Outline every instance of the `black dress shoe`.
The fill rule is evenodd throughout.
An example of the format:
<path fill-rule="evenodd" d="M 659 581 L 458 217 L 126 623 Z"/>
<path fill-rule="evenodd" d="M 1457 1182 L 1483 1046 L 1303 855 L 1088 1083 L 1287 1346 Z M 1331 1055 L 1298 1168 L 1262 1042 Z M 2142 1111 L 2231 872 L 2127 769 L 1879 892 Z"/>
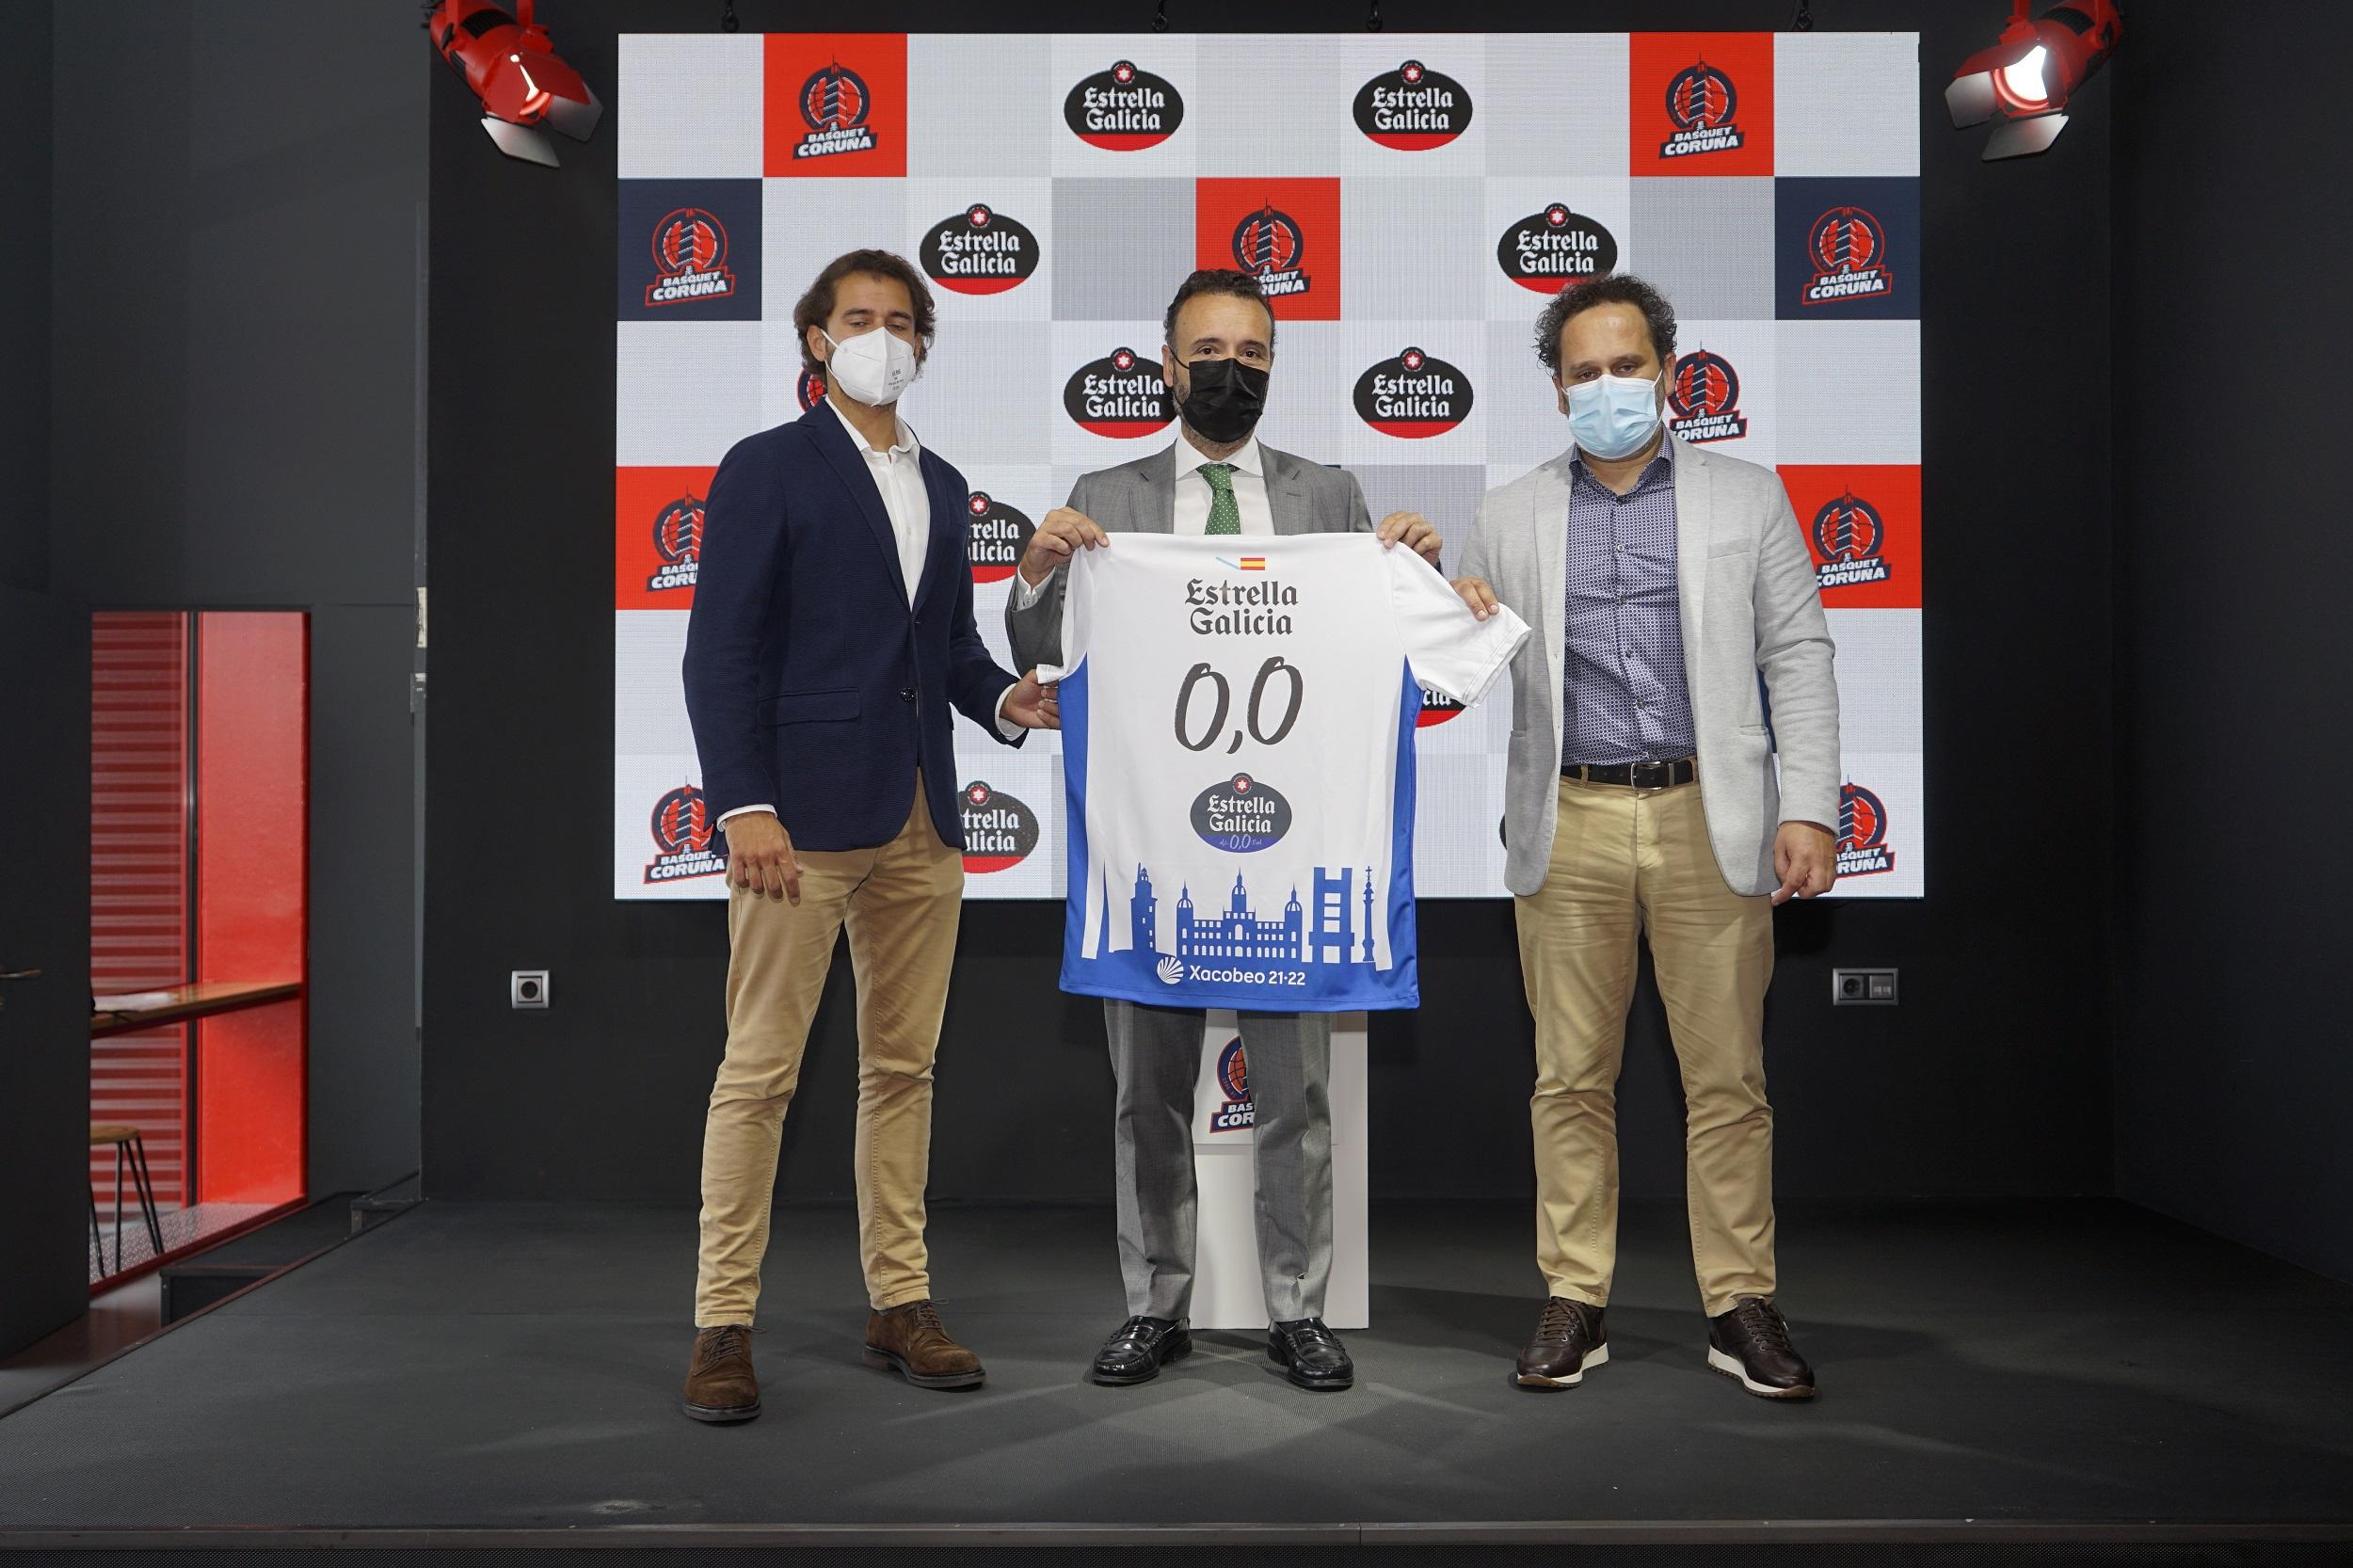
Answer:
<path fill-rule="evenodd" d="M 1272 1359 L 1285 1367 L 1290 1383 L 1297 1386 L 1314 1391 L 1337 1391 L 1353 1386 L 1353 1364 L 1335 1336 L 1318 1317 L 1272 1324 L 1269 1333 L 1269 1352 Z"/>
<path fill-rule="evenodd" d="M 1732 1310 L 1710 1320 L 1708 1364 L 1717 1370 L 1737 1379 L 1748 1391 L 1760 1397 L 1782 1400 L 1812 1399 L 1817 1392 L 1813 1371 L 1793 1345 L 1785 1320 L 1770 1302 L 1759 1297 L 1743 1297 Z"/>
<path fill-rule="evenodd" d="M 1558 1390 L 1577 1386 L 1587 1369 L 1604 1365 L 1609 1359 L 1603 1309 L 1579 1301 L 1554 1296 L 1547 1299 L 1533 1337 L 1518 1357 L 1513 1376 L 1514 1386 L 1537 1390 Z"/>
<path fill-rule="evenodd" d="M 1128 1320 L 1106 1342 L 1093 1362 L 1090 1374 L 1093 1382 L 1110 1386 L 1143 1383 L 1156 1377 L 1164 1364 L 1185 1357 L 1193 1347 L 1186 1322 L 1137 1315 Z"/>

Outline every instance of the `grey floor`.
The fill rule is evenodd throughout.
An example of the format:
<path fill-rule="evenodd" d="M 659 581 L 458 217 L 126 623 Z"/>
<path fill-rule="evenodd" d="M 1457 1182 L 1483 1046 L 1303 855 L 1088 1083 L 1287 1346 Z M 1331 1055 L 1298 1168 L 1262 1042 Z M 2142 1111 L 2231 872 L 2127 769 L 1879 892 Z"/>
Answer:
<path fill-rule="evenodd" d="M 1630 1216 L 1608 1366 L 1565 1395 L 1515 1392 L 1504 1374 L 1537 1304 L 1524 1213 L 1450 1208 L 1375 1213 L 1373 1329 L 1351 1336 L 1360 1385 L 1343 1396 L 1291 1390 L 1247 1337 L 1221 1335 L 1153 1385 L 1111 1391 L 1081 1380 L 1091 1348 L 1122 1316 L 1104 1210 L 935 1211 L 935 1270 L 949 1323 L 987 1360 L 989 1385 L 971 1394 L 921 1393 L 856 1362 L 863 1308 L 847 1211 L 780 1210 L 758 1346 L 769 1412 L 745 1428 L 698 1427 L 675 1408 L 689 1341 L 692 1213 L 643 1208 L 426 1205 L 0 1421 L 0 1526 L 595 1527 L 599 1525 L 1944 1519 L 2308 1522 L 2353 1518 L 2353 1291 L 2116 1203 L 1784 1211 L 1784 1302 L 1826 1387 L 1811 1406 L 1769 1405 L 1705 1369 L 1685 1246 L 1671 1215 Z"/>

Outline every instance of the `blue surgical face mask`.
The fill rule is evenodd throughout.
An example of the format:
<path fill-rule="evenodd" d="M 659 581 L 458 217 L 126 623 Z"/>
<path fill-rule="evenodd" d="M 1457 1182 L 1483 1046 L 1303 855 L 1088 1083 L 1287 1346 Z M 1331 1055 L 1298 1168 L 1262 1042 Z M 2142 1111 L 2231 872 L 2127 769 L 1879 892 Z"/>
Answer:
<path fill-rule="evenodd" d="M 1573 438 L 1583 454 L 1607 460 L 1630 456 L 1653 438 L 1659 424 L 1658 378 L 1648 380 L 1605 375 L 1592 380 L 1574 383 L 1565 390 Z"/>

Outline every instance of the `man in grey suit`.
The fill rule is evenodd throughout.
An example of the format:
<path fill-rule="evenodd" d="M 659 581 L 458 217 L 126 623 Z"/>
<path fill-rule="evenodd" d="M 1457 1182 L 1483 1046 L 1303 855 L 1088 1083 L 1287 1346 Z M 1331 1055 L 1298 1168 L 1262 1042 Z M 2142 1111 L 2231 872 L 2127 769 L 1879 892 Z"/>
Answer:
<path fill-rule="evenodd" d="M 1480 615 L 1509 602 L 1535 629 L 1515 658 L 1507 778 L 1506 862 L 1538 1061 L 1531 1112 L 1538 1176 L 1538 1255 L 1550 1293 L 1513 1380 L 1529 1389 L 1568 1388 L 1609 1357 L 1603 1320 L 1614 1268 L 1618 1183 L 1614 1096 L 1641 938 L 1647 935 L 1686 1092 L 1688 1209 L 1712 1366 L 1764 1398 L 1808 1399 L 1817 1385 L 1777 1307 L 1770 1116 L 1762 1066 L 1762 1008 L 1773 964 L 1772 907 L 1831 888 L 1841 776 L 1833 654 L 1811 557 L 1776 473 L 1669 436 L 1659 418 L 1673 363 L 1675 321 L 1670 303 L 1640 279 L 1616 275 L 1561 293 L 1539 319 L 1535 346 L 1569 423 L 1569 450 L 1486 497 L 1463 549 L 1456 587 Z"/>
<path fill-rule="evenodd" d="M 1041 520 L 1006 605 L 1011 645 L 1025 664 L 1059 664 L 1066 565 L 1077 550 L 1107 547 L 1118 532 L 1247 536 L 1375 530 L 1354 476 L 1259 444 L 1254 437 L 1274 363 L 1273 312 L 1249 273 L 1203 269 L 1185 280 L 1166 311 L 1161 372 L 1179 416 L 1178 439 L 1156 455 L 1080 477 L 1068 503 Z M 1106 1026 L 1116 1083 L 1116 1189 L 1119 1247 L 1129 1317 L 1096 1353 L 1090 1374 L 1100 1384 L 1142 1384 L 1191 1350 L 1188 1318 L 1194 1262 L 1196 1198 L 1191 1124 L 1204 1031 L 1203 1012 L 1105 1000 Z M 1296 1385 L 1319 1391 L 1351 1387 L 1353 1364 L 1321 1317 L 1330 1268 L 1332 1181 L 1328 1105 L 1330 1016 L 1241 1013 L 1240 1023 L 1255 1114 L 1257 1235 L 1270 1329 L 1269 1352 Z M 1436 563 L 1440 537 L 1417 514 L 1392 513 L 1377 530 L 1385 546 L 1403 543 Z"/>

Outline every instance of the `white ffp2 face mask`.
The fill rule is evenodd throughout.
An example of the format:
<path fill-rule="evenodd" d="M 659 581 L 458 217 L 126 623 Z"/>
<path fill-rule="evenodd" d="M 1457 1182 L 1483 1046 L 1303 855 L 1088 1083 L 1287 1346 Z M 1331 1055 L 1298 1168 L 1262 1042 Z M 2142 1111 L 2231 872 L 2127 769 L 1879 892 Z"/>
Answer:
<path fill-rule="evenodd" d="M 820 331 L 835 350 L 827 364 L 828 380 L 856 401 L 873 408 L 894 404 L 918 375 L 918 360 L 913 344 L 879 327 L 846 340 L 836 340 L 821 327 Z"/>

